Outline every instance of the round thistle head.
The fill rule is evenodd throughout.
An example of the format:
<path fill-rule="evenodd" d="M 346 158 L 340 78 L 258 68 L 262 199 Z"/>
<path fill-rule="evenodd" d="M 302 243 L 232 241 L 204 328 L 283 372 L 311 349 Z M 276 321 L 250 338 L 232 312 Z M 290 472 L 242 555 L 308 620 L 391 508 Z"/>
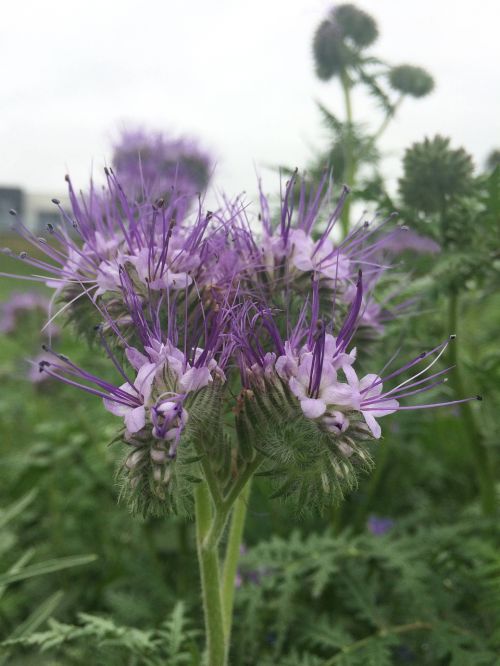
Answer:
<path fill-rule="evenodd" d="M 331 10 L 327 18 L 321 22 L 315 33 L 313 40 L 313 52 L 317 76 L 321 79 L 326 81 L 339 73 L 356 60 L 356 51 L 367 47 L 375 41 L 378 35 L 376 23 L 370 15 L 351 4 L 345 4 L 338 6 Z"/>
<path fill-rule="evenodd" d="M 336 6 L 332 13 L 332 17 L 339 26 L 343 37 L 352 41 L 354 45 L 360 48 L 366 48 L 376 41 L 378 34 L 378 30 L 376 22 L 367 12 L 359 9 L 354 4 L 344 4 Z"/>
<path fill-rule="evenodd" d="M 331 19 L 325 19 L 318 27 L 313 38 L 313 54 L 315 62 L 316 72 L 319 79 L 326 81 L 339 73 L 346 64 L 347 59 L 344 46 L 342 42 L 342 35 L 339 26 L 334 23 Z"/>
<path fill-rule="evenodd" d="M 473 164 L 472 157 L 462 148 L 454 149 L 450 148 L 450 139 L 438 135 L 432 139 L 427 138 L 422 142 L 413 144 L 406 152 L 403 160 L 404 172 L 403 176 L 399 181 L 399 189 L 405 204 L 409 207 L 425 213 L 437 213 L 442 214 L 450 202 L 470 192 L 473 185 Z"/>
<path fill-rule="evenodd" d="M 391 69 L 389 73 L 389 81 L 392 88 L 400 93 L 417 98 L 423 97 L 429 94 L 434 88 L 434 81 L 432 76 L 424 69 L 420 67 L 409 65 L 399 65 Z"/>

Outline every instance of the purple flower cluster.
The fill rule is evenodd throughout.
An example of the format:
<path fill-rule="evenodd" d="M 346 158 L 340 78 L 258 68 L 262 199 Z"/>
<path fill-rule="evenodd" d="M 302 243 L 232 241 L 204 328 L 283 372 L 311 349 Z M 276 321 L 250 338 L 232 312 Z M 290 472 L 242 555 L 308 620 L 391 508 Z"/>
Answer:
<path fill-rule="evenodd" d="M 172 138 L 159 132 L 149 132 L 138 129 L 123 131 L 114 147 L 113 156 L 113 166 L 124 189 L 130 197 L 147 199 L 170 196 L 180 193 L 190 197 L 205 190 L 209 182 L 213 165 L 211 157 L 199 147 L 193 139 L 183 138 Z"/>
<path fill-rule="evenodd" d="M 376 286 L 390 268 L 392 254 L 387 248 L 405 231 L 388 220 L 361 221 L 343 241 L 335 242 L 336 225 L 349 190 L 344 188 L 337 203 L 331 206 L 332 188 L 326 174 L 317 188 L 308 192 L 295 175 L 287 182 L 279 211 L 273 215 L 267 197 L 260 190 L 260 213 L 255 220 L 242 199 L 226 200 L 216 212 L 204 211 L 201 206 L 189 213 L 183 192 L 160 198 L 131 199 L 112 169 L 106 169 L 107 189 L 77 195 L 68 177 L 71 213 L 54 200 L 61 213 L 61 226 L 49 226 L 47 238 L 36 237 L 19 221 L 18 230 L 37 250 L 33 255 L 23 252 L 19 258 L 37 268 L 33 278 L 54 287 L 61 312 L 71 315 L 77 326 L 85 324 L 85 306 L 100 320 L 96 333 L 121 379 L 116 385 L 93 375 L 48 348 L 40 366 L 42 372 L 102 398 L 106 409 L 124 420 L 123 440 L 132 447 L 124 465 L 133 486 L 151 482 L 157 488 L 170 484 L 173 462 L 200 424 L 206 440 L 215 435 L 231 449 L 238 448 L 233 429 L 227 426 L 232 413 L 239 415 L 252 395 L 259 408 L 259 428 L 269 418 L 280 419 L 280 411 L 272 408 L 284 397 L 299 418 L 313 425 L 340 459 L 347 460 L 355 453 L 363 459 L 358 442 L 382 437 L 378 419 L 397 411 L 454 404 L 447 401 L 405 405 L 401 402 L 441 385 L 449 369 L 433 370 L 452 338 L 391 371 L 395 354 L 381 371 L 359 376 L 355 340 L 360 327 L 368 327 L 376 334 L 389 310 L 375 300 Z"/>

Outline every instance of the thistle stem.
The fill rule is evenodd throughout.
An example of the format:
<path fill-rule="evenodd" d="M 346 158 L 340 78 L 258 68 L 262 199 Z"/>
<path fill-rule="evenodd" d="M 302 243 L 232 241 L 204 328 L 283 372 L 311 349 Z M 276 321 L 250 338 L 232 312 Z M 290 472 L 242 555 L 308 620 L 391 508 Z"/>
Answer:
<path fill-rule="evenodd" d="M 479 488 L 482 509 L 485 516 L 495 516 L 497 511 L 495 480 L 488 450 L 484 443 L 483 436 L 477 424 L 470 402 L 464 402 L 457 406 L 461 414 L 466 436 L 473 459 L 476 471 L 476 475 Z M 453 371 L 450 375 L 450 382 L 457 398 L 465 395 L 465 389 L 460 370 L 457 345 L 453 343 L 450 347 L 450 363 L 455 366 Z M 448 330 L 452 333 L 456 333 L 458 321 L 457 315 L 458 309 L 458 294 L 455 290 L 451 290 L 449 296 L 448 321 Z"/>
<path fill-rule="evenodd" d="M 229 645 L 231 631 L 234 599 L 235 582 L 240 551 L 243 535 L 248 503 L 251 487 L 251 480 L 249 480 L 235 503 L 232 514 L 231 523 L 227 545 L 222 578 L 222 602 L 223 606 L 224 626 L 227 641 Z"/>
<path fill-rule="evenodd" d="M 218 548 L 216 544 L 208 547 L 206 541 L 212 522 L 213 514 L 211 497 L 207 486 L 204 482 L 197 485 L 195 489 L 195 507 L 197 548 L 201 581 L 206 634 L 207 654 L 207 666 L 226 666 L 226 643 L 220 585 Z"/>
<path fill-rule="evenodd" d="M 353 119 L 351 95 L 351 82 L 347 72 L 343 69 L 340 76 L 341 85 L 344 97 L 347 131 L 344 141 L 345 173 L 344 182 L 352 189 L 355 184 L 356 166 L 353 152 Z M 348 235 L 350 226 L 350 197 L 345 202 L 341 218 L 341 224 L 343 239 Z"/>

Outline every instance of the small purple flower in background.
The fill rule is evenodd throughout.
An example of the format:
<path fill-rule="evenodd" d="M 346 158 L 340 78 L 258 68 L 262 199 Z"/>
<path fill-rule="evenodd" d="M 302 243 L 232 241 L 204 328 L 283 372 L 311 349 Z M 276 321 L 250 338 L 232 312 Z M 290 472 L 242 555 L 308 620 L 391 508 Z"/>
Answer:
<path fill-rule="evenodd" d="M 370 515 L 367 521 L 367 528 L 370 533 L 375 536 L 381 536 L 387 533 L 394 527 L 395 523 L 393 519 L 385 517 L 381 517 L 376 515 Z"/>
<path fill-rule="evenodd" d="M 174 138 L 160 132 L 151 132 L 138 129 L 124 131 L 115 145 L 113 155 L 113 166 L 128 196 L 132 198 L 148 198 L 167 197 L 172 193 L 181 193 L 191 197 L 206 190 L 209 182 L 213 165 L 213 159 L 197 145 L 195 140 L 186 137 Z"/>
<path fill-rule="evenodd" d="M 5 334 L 14 333 L 23 314 L 29 312 L 37 311 L 45 316 L 49 313 L 50 301 L 46 296 L 36 292 L 14 292 L 7 301 L 0 304 L 0 332 Z M 57 326 L 51 324 L 43 330 L 48 336 L 57 334 L 58 330 Z"/>
<path fill-rule="evenodd" d="M 381 240 L 380 244 L 380 248 L 396 254 L 409 250 L 417 253 L 428 254 L 435 254 L 441 251 L 441 246 L 428 236 L 423 236 L 408 228 L 404 227 L 399 227 L 403 233 L 400 233 L 388 236 Z"/>

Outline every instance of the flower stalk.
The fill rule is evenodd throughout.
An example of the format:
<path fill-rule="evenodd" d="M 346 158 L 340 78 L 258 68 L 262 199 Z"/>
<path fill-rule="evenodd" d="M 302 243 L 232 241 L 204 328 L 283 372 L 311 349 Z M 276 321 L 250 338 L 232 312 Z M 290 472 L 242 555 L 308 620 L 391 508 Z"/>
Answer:
<path fill-rule="evenodd" d="M 225 502 L 215 502 L 208 483 L 199 483 L 195 489 L 195 510 L 197 551 L 200 573 L 206 634 L 206 650 L 208 666 L 226 666 L 229 653 L 234 599 L 235 581 L 251 485 L 250 477 L 256 468 L 254 464 L 234 485 L 232 491 Z M 221 570 L 219 551 L 219 545 L 231 512 L 232 516 L 227 545 L 225 550 L 224 565 Z"/>
<path fill-rule="evenodd" d="M 220 584 L 218 548 L 217 544 L 207 544 L 206 538 L 210 531 L 214 515 L 210 493 L 205 483 L 199 483 L 195 489 L 195 505 L 196 527 L 197 551 L 199 563 L 206 633 L 207 661 L 208 666 L 224 666 L 226 662 L 227 647 L 225 634 Z"/>
<path fill-rule="evenodd" d="M 240 495 L 236 501 L 233 510 L 224 563 L 222 579 L 222 597 L 224 621 L 225 630 L 228 644 L 230 640 L 232 621 L 234 600 L 235 582 L 240 551 L 243 535 L 248 503 L 251 489 L 251 481 L 248 481 L 244 487 Z"/>

